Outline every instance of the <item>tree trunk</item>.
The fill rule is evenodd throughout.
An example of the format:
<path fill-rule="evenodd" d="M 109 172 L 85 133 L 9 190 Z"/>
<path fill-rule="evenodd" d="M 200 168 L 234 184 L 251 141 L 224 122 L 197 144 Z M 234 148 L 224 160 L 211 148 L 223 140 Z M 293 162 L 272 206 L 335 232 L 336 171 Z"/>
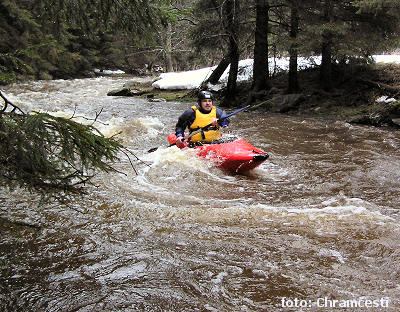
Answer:
<path fill-rule="evenodd" d="M 223 58 L 218 65 L 214 70 L 206 81 L 205 84 L 209 83 L 214 84 L 218 83 L 219 80 L 222 75 L 230 63 L 230 58 L 229 54 L 223 57 Z"/>
<path fill-rule="evenodd" d="M 231 64 L 228 78 L 227 91 L 227 99 L 234 99 L 236 91 L 239 60 L 239 51 L 236 40 L 235 42 L 230 43 L 231 47 L 231 51 L 230 56 Z"/>
<path fill-rule="evenodd" d="M 256 25 L 255 40 L 254 55 L 253 78 L 253 91 L 258 92 L 256 91 L 264 90 L 269 88 L 269 80 L 268 57 L 268 32 L 269 10 L 269 0 L 256 0 Z"/>
<path fill-rule="evenodd" d="M 231 63 L 229 74 L 227 88 L 227 94 L 226 96 L 227 100 L 233 100 L 235 96 L 236 89 L 237 83 L 238 65 L 239 61 L 238 32 L 239 28 L 239 0 L 228 0 L 226 4 L 227 28 L 229 35 L 229 51 L 230 65 Z"/>
<path fill-rule="evenodd" d="M 322 35 L 322 47 L 321 52 L 322 56 L 320 74 L 320 79 L 321 87 L 326 91 L 331 91 L 333 86 L 332 79 L 332 55 L 333 35 L 331 31 L 327 29 L 325 29 Z M 324 7 L 324 22 L 329 23 L 333 21 L 333 0 L 325 0 Z"/>
<path fill-rule="evenodd" d="M 173 71 L 172 56 L 172 26 L 170 22 L 167 23 L 165 38 L 165 45 L 164 49 L 165 61 L 166 72 L 171 72 Z"/>
<path fill-rule="evenodd" d="M 289 68 L 288 89 L 288 93 L 296 93 L 299 91 L 298 74 L 298 50 L 297 37 L 299 29 L 299 12 L 298 5 L 296 1 L 291 1 L 291 11 L 290 34 L 291 42 L 289 52 L 290 57 L 289 62 Z"/>

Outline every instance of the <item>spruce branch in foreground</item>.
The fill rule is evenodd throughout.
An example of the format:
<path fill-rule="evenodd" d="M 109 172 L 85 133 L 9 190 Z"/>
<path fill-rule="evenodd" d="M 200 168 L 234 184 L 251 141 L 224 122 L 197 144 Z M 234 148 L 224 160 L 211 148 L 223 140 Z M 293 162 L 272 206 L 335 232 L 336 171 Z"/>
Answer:
<path fill-rule="evenodd" d="M 78 191 L 77 185 L 89 182 L 97 171 L 112 172 L 118 172 L 111 164 L 119 159 L 117 155 L 119 151 L 125 154 L 133 167 L 129 154 L 139 159 L 129 151 L 114 137 L 106 138 L 92 125 L 84 125 L 76 122 L 70 118 L 57 117 L 46 113 L 35 113 L 27 114 L 9 101 L 0 90 L 0 97 L 4 100 L 4 104 L 0 108 L 0 184 L 6 185 L 11 188 L 18 186 L 33 190 L 44 192 L 67 191 Z"/>

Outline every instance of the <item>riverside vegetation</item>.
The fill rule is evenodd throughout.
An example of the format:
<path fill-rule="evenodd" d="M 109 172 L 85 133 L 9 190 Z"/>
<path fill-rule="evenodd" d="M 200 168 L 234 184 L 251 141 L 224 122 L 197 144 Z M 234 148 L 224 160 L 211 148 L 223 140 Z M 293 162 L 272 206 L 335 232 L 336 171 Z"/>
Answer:
<path fill-rule="evenodd" d="M 263 106 L 258 110 L 269 112 L 296 115 L 303 115 L 343 120 L 353 123 L 375 126 L 383 126 L 400 129 L 400 102 L 398 98 L 400 91 L 400 65 L 396 64 L 357 64 L 359 65 L 342 67 L 337 65 L 333 68 L 337 78 L 330 92 L 325 91 L 319 87 L 319 75 L 318 68 L 311 68 L 297 72 L 301 85 L 296 93 L 288 94 L 287 89 L 288 72 L 282 72 L 275 75 L 270 80 L 273 87 L 267 90 L 252 94 L 254 101 L 260 102 L 268 99 L 268 105 Z M 150 80 L 146 82 L 135 81 L 126 84 L 119 89 L 109 91 L 108 96 L 141 96 L 151 101 L 178 101 L 191 102 L 196 101 L 197 90 L 162 90 L 153 88 Z M 229 103 L 225 102 L 226 107 L 240 106 L 247 102 L 252 91 L 251 82 L 240 82 L 237 87 L 236 97 Z M 218 101 L 224 101 L 224 94 L 226 88 L 216 93 Z"/>

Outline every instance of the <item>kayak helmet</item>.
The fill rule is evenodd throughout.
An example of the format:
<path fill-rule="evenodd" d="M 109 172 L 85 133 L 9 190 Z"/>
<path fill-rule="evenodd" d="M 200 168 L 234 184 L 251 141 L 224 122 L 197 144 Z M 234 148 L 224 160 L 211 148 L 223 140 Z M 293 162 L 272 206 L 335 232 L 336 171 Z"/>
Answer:
<path fill-rule="evenodd" d="M 211 92 L 207 91 L 200 91 L 198 94 L 198 100 L 199 104 L 203 99 L 212 99 L 210 100 L 214 101 L 214 98 Z"/>

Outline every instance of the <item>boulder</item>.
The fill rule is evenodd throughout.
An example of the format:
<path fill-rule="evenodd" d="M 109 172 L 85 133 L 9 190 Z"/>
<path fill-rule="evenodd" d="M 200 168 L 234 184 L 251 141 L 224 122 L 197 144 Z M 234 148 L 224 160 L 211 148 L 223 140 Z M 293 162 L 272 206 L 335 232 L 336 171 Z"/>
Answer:
<path fill-rule="evenodd" d="M 399 129 L 400 127 L 400 118 L 396 118 L 392 119 L 393 123 L 397 125 Z"/>
<path fill-rule="evenodd" d="M 128 88 L 122 88 L 120 89 L 112 90 L 107 93 L 108 96 L 131 96 L 131 90 Z"/>
<path fill-rule="evenodd" d="M 95 78 L 96 76 L 96 75 L 93 71 L 87 70 L 88 71 L 83 71 L 82 74 L 83 77 L 88 78 Z"/>
<path fill-rule="evenodd" d="M 112 90 L 107 93 L 108 96 L 139 96 L 144 94 L 145 92 L 141 90 L 125 88 L 121 88 L 121 89 Z"/>
<path fill-rule="evenodd" d="M 378 127 L 387 126 L 399 129 L 400 125 L 392 120 L 388 114 L 376 113 L 372 113 L 374 114 L 360 115 L 359 115 L 355 117 L 348 121 L 348 122 L 352 124 L 356 124 L 372 126 Z"/>
<path fill-rule="evenodd" d="M 390 103 L 388 108 L 389 114 L 390 114 L 392 118 L 400 118 L 400 101 L 398 101 Z"/>
<path fill-rule="evenodd" d="M 39 80 L 52 80 L 53 78 L 49 73 L 45 72 L 40 72 L 38 75 Z"/>

